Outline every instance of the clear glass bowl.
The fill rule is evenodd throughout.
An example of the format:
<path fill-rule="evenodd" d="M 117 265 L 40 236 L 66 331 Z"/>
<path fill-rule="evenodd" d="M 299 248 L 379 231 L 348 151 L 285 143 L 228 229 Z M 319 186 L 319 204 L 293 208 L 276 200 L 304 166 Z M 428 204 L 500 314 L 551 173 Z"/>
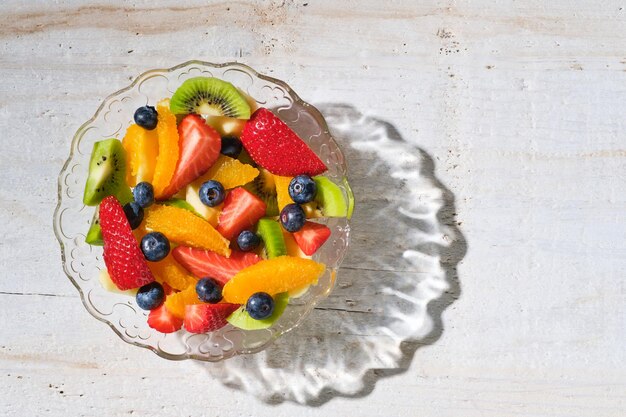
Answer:
<path fill-rule="evenodd" d="M 317 109 L 301 100 L 291 88 L 282 81 L 261 75 L 247 66 L 237 63 L 214 64 L 198 61 L 190 61 L 172 68 L 144 72 L 131 85 L 107 97 L 93 117 L 78 129 L 72 142 L 70 154 L 59 176 L 58 204 L 54 217 L 54 228 L 61 247 L 63 267 L 68 277 L 76 287 L 87 310 L 97 319 L 109 325 L 118 336 L 128 343 L 151 350 L 161 357 L 173 360 L 193 359 L 215 362 L 240 354 L 261 351 L 282 335 L 299 325 L 319 301 L 326 297 L 333 288 L 337 272 L 349 244 L 350 227 L 347 219 L 325 219 L 326 224 L 333 230 L 330 239 L 313 258 L 327 265 L 326 272 L 304 296 L 292 299 L 284 314 L 269 330 L 243 331 L 230 325 L 210 334 L 190 334 L 183 330 L 166 335 L 152 329 L 146 324 L 147 313 L 137 307 L 132 297 L 103 290 L 98 279 L 99 270 L 104 267 L 101 247 L 93 247 L 83 242 L 95 208 L 82 205 L 82 195 L 88 171 L 90 155 L 94 142 L 113 137 L 122 138 L 132 119 L 135 109 L 146 104 L 155 104 L 159 99 L 170 96 L 188 78 L 199 76 L 213 76 L 232 83 L 257 101 L 258 105 L 271 109 L 305 141 L 328 166 L 327 176 L 340 186 L 346 197 L 352 194 L 346 179 L 347 169 L 343 153 L 329 133 L 326 123 Z"/>

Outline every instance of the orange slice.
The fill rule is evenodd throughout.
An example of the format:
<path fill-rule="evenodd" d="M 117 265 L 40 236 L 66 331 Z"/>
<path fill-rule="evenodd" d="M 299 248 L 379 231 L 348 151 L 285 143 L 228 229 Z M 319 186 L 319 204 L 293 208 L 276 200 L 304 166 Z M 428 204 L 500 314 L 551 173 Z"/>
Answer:
<path fill-rule="evenodd" d="M 165 301 L 165 306 L 168 311 L 175 316 L 181 319 L 184 319 L 185 313 L 185 306 L 187 305 L 200 304 L 204 303 L 198 298 L 196 290 L 194 285 L 193 285 L 180 292 L 175 293 L 168 296 Z"/>
<path fill-rule="evenodd" d="M 152 182 L 158 151 L 158 139 L 156 130 L 147 130 L 135 124 L 131 124 L 127 130 L 123 140 L 122 144 L 126 152 L 127 162 L 127 181 L 129 186 L 134 186 L 141 181 Z"/>
<path fill-rule="evenodd" d="M 168 255 L 163 261 L 147 263 L 150 269 L 158 282 L 162 283 L 166 283 L 171 287 L 177 290 L 183 290 L 191 286 L 195 286 L 197 279 L 186 271 L 183 267 L 176 262 L 172 255 Z"/>
<path fill-rule="evenodd" d="M 159 198 L 163 196 L 163 191 L 169 184 L 174 173 L 179 156 L 179 140 L 176 122 L 176 117 L 170 112 L 169 105 L 169 99 L 164 99 L 157 103 L 158 122 L 155 130 L 158 137 L 158 154 L 152 184 L 154 188 L 155 198 Z"/>
<path fill-rule="evenodd" d="M 230 256 L 231 251 L 229 247 L 229 241 L 222 236 L 213 226 L 206 221 L 192 213 L 191 211 L 173 206 L 154 205 L 146 209 L 145 219 L 146 227 L 153 231 L 158 231 L 166 235 L 169 240 L 182 245 L 200 248 L 213 251 L 226 257 Z"/>
<path fill-rule="evenodd" d="M 261 261 L 238 272 L 223 288 L 223 296 L 225 302 L 240 304 L 245 304 L 250 296 L 257 292 L 265 292 L 273 295 L 283 292 L 299 289 L 309 284 L 315 283 L 325 270 L 325 265 L 312 260 L 286 256 L 274 258 Z"/>
<path fill-rule="evenodd" d="M 279 213 L 286 205 L 294 203 L 289 194 L 288 188 L 291 181 L 293 177 L 287 177 L 283 176 L 273 175 L 276 188 L 278 207 Z"/>
<path fill-rule="evenodd" d="M 224 155 L 220 155 L 218 159 L 206 174 L 194 181 L 194 185 L 198 188 L 205 182 L 209 180 L 214 180 L 220 182 L 225 189 L 230 189 L 247 184 L 255 179 L 259 174 L 259 170 L 249 165 Z"/>

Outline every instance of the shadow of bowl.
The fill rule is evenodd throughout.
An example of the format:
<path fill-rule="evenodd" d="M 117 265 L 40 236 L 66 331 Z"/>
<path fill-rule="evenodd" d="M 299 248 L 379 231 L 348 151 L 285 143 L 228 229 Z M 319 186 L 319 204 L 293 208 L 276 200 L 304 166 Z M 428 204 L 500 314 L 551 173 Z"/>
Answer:
<path fill-rule="evenodd" d="M 406 372 L 418 347 L 435 343 L 443 332 L 442 313 L 461 293 L 456 267 L 467 251 L 466 241 L 456 226 L 454 195 L 434 176 L 434 161 L 425 151 L 405 140 L 392 124 L 370 116 L 365 116 L 352 106 L 340 104 L 315 105 L 323 113 L 332 134 L 342 147 L 349 165 L 349 179 L 357 202 L 351 224 L 351 244 L 338 274 L 336 288 L 299 327 L 260 353 L 232 358 L 224 362 L 201 365 L 226 385 L 245 391 L 268 403 L 294 402 L 318 407 L 336 396 L 361 397 L 370 394 L 379 378 Z"/>

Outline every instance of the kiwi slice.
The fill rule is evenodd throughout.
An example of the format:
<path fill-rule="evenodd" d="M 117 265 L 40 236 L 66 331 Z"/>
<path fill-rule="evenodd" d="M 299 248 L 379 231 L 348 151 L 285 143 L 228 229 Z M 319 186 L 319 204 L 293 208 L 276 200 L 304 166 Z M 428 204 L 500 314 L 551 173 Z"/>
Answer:
<path fill-rule="evenodd" d="M 278 208 L 276 188 L 273 175 L 268 171 L 262 168 L 258 168 L 260 173 L 253 181 L 245 185 L 244 188 L 258 197 L 266 203 L 266 216 L 269 217 L 278 216 L 279 212 Z"/>
<path fill-rule="evenodd" d="M 99 220 L 99 211 L 97 207 L 93 217 L 88 231 L 85 240 L 85 242 L 91 245 L 98 246 L 103 246 L 104 242 L 103 243 L 102 233 Z"/>
<path fill-rule="evenodd" d="M 113 195 L 123 204 L 132 201 L 133 197 L 129 187 L 125 182 L 126 168 L 125 153 L 121 143 L 118 139 L 108 139 L 95 143 L 91 156 L 88 176 L 85 187 L 83 199 L 84 204 L 90 206 L 98 205 L 105 196 Z"/>
<path fill-rule="evenodd" d="M 195 77 L 187 80 L 179 87 L 173 95 L 170 101 L 170 110 L 175 114 L 183 114 L 194 113 L 212 116 L 222 116 L 241 119 L 250 119 L 250 107 L 246 99 L 231 83 L 212 77 Z"/>
<path fill-rule="evenodd" d="M 264 243 L 266 258 L 270 259 L 281 256 L 286 255 L 287 251 L 281 228 L 277 221 L 272 219 L 264 218 L 259 220 L 257 227 L 257 232 L 261 237 Z"/>
<path fill-rule="evenodd" d="M 286 292 L 284 293 L 277 294 L 273 297 L 275 305 L 273 313 L 265 319 L 257 320 L 251 317 L 245 309 L 245 306 L 242 306 L 231 314 L 227 319 L 230 324 L 238 328 L 245 330 L 256 330 L 269 328 L 283 313 L 289 301 L 289 296 Z"/>
<path fill-rule="evenodd" d="M 321 208 L 322 212 L 325 217 L 346 217 L 348 214 L 348 206 L 342 190 L 334 183 L 326 177 L 319 176 L 313 178 L 316 184 L 317 188 L 315 200 Z"/>

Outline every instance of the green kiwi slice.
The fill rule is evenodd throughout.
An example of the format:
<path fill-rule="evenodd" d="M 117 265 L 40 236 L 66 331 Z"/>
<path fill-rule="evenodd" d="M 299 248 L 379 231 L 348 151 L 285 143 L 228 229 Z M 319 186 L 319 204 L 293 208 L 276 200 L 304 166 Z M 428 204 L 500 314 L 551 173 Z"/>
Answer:
<path fill-rule="evenodd" d="M 85 242 L 91 245 L 98 246 L 103 246 L 104 242 L 103 243 L 102 233 L 99 220 L 99 212 L 98 208 L 96 208 L 88 231 L 85 240 Z"/>
<path fill-rule="evenodd" d="M 266 258 L 270 259 L 281 256 L 286 255 L 287 251 L 282 231 L 280 226 L 276 220 L 265 218 L 259 220 L 257 227 L 257 232 L 261 237 L 264 243 Z"/>
<path fill-rule="evenodd" d="M 349 210 L 343 192 L 338 186 L 326 177 L 319 176 L 313 178 L 316 184 L 317 188 L 315 200 L 321 208 L 322 212 L 325 217 L 347 217 Z"/>
<path fill-rule="evenodd" d="M 238 328 L 245 330 L 256 330 L 269 328 L 283 313 L 289 301 L 289 296 L 287 292 L 283 293 L 277 294 L 274 297 L 274 311 L 269 317 L 259 320 L 252 318 L 245 309 L 245 306 L 242 306 L 231 314 L 227 319 L 230 324 Z"/>
<path fill-rule="evenodd" d="M 187 80 L 179 87 L 173 95 L 170 101 L 170 110 L 176 115 L 193 113 L 214 116 L 223 116 L 241 119 L 250 119 L 250 107 L 246 99 L 231 83 L 212 77 L 195 77 Z"/>
<path fill-rule="evenodd" d="M 125 181 L 126 168 L 125 159 L 125 153 L 121 143 L 118 139 L 108 139 L 95 143 L 91 156 L 88 176 L 85 187 L 83 199 L 84 204 L 90 206 L 98 205 L 104 197 L 111 195 L 115 196 L 122 204 L 125 204 L 133 199 L 131 191 Z"/>
<path fill-rule="evenodd" d="M 259 168 L 260 174 L 250 183 L 245 185 L 244 188 L 257 196 L 266 203 L 266 216 L 269 217 L 278 216 L 279 212 L 278 207 L 275 183 L 273 175 L 268 171 L 262 168 Z"/>

